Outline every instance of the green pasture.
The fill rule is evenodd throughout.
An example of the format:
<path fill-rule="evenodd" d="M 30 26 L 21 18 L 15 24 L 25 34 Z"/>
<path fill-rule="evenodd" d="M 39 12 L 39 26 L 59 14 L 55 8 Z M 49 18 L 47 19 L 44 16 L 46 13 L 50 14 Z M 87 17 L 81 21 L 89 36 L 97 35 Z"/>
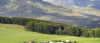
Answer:
<path fill-rule="evenodd" d="M 35 40 L 40 41 L 38 42 L 45 41 L 58 40 L 64 40 L 62 41 L 66 40 L 77 41 L 77 43 L 100 43 L 100 38 L 85 38 L 79 37 L 69 36 L 57 35 L 43 34 L 34 32 L 26 31 L 24 30 L 24 26 L 17 25 L 11 24 L 0 24 L 0 43 L 22 43 L 26 41 Z"/>

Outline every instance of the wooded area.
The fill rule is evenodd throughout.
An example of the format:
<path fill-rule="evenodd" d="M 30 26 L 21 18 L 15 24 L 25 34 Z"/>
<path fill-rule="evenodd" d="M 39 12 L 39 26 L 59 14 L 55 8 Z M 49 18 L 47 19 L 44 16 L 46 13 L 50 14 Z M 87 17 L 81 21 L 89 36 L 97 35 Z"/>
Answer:
<path fill-rule="evenodd" d="M 67 35 L 81 37 L 89 37 L 100 38 L 100 28 L 87 28 L 86 26 L 81 28 L 80 28 L 73 26 L 65 24 L 57 23 L 48 21 L 40 20 L 29 18 L 25 18 L 15 17 L 11 18 L 7 17 L 0 17 L 0 23 L 9 24 L 16 24 L 25 26 L 25 28 L 27 31 L 31 31 L 36 32 L 47 34 L 52 34 L 63 35 Z"/>

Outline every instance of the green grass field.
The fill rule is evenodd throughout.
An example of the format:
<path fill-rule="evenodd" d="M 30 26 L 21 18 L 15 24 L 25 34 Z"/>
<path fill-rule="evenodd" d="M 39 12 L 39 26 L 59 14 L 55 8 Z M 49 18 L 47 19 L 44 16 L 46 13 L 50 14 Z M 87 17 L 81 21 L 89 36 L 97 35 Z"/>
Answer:
<path fill-rule="evenodd" d="M 17 25 L 9 24 L 0 24 L 0 43 L 23 43 L 23 42 L 32 40 L 37 39 L 37 41 L 45 41 L 58 40 L 66 40 L 77 41 L 77 43 L 100 43 L 100 38 L 84 38 L 80 37 L 68 36 L 55 35 L 43 34 L 34 32 L 26 31 L 24 30 L 24 26 Z"/>

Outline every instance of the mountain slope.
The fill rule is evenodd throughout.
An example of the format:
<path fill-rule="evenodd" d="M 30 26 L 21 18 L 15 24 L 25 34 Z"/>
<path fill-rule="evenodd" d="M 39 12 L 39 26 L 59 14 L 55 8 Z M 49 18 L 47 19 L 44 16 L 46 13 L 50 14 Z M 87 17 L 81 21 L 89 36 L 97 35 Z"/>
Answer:
<path fill-rule="evenodd" d="M 100 1 L 100 0 L 49 0 L 51 1 L 47 0 L 42 0 L 44 1 L 52 3 L 56 3 L 55 4 L 57 3 L 66 5 L 71 6 L 72 6 L 85 7 L 93 8 L 98 9 L 100 10 L 100 3 L 99 5 Z"/>
<path fill-rule="evenodd" d="M 15 17 L 20 17 L 33 18 L 45 20 L 56 22 L 58 22 L 72 25 L 82 27 L 82 26 L 95 27 L 99 27 L 100 26 L 99 21 L 100 23 L 100 15 L 99 14 L 100 10 L 98 10 L 90 8 L 86 8 L 72 7 L 68 6 L 56 5 L 45 2 L 41 0 L 10 0 L 6 1 L 0 0 L 0 1 L 4 1 L 2 2 L 6 4 L 0 4 L 0 16 Z"/>

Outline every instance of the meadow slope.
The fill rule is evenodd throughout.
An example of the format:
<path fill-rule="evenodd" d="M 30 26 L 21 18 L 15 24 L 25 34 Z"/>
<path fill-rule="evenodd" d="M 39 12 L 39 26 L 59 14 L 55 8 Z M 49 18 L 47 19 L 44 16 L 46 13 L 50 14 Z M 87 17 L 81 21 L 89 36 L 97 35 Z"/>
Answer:
<path fill-rule="evenodd" d="M 24 30 L 24 26 L 17 25 L 11 24 L 0 24 L 0 43 L 23 43 L 24 41 L 28 41 L 32 40 L 37 39 L 37 41 L 45 41 L 58 40 L 64 40 L 69 39 L 67 40 L 77 41 L 77 43 L 100 43 L 100 38 L 85 38 L 79 37 L 69 36 L 55 35 L 43 34 L 34 32 L 26 31 Z"/>

